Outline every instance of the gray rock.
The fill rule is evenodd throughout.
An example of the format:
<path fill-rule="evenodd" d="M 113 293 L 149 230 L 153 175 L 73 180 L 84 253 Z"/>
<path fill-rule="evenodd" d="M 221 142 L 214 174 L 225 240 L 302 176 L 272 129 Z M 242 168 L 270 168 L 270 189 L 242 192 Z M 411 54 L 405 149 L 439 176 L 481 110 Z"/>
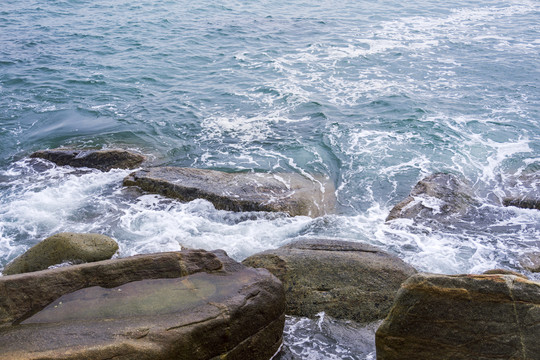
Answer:
<path fill-rule="evenodd" d="M 505 191 L 506 193 L 503 199 L 503 205 L 508 206 L 514 206 L 522 208 L 536 209 L 540 210 L 540 174 L 536 172 L 524 174 L 516 178 L 510 179 L 506 185 L 505 183 Z"/>
<path fill-rule="evenodd" d="M 108 171 L 114 168 L 127 169 L 132 169 L 137 167 L 146 159 L 142 155 L 120 149 L 100 150 L 84 150 L 62 149 L 55 149 L 51 150 L 46 150 L 38 151 L 30 155 L 31 158 L 40 158 L 48 160 L 62 166 L 84 167 L 95 168 L 104 171 Z"/>
<path fill-rule="evenodd" d="M 529 252 L 520 257 L 519 261 L 522 266 L 527 270 L 533 272 L 540 272 L 540 252 Z"/>
<path fill-rule="evenodd" d="M 322 311 L 335 318 L 367 322 L 384 318 L 392 305 L 394 297 L 402 282 L 417 271 L 398 258 L 367 244 L 325 239 L 310 239 L 297 241 L 274 250 L 269 250 L 249 257 L 243 261 L 244 265 L 267 269 L 280 279 L 285 287 L 287 306 L 287 314 L 311 317 Z"/>
<path fill-rule="evenodd" d="M 0 278 L 0 315 L 11 311 L 14 300 L 24 307 L 23 299 L 55 298 L 43 308 L 42 304 L 14 322 L 0 327 L 0 357 L 8 359 L 211 359 L 219 358 L 236 359 L 269 359 L 281 345 L 284 322 L 284 296 L 282 284 L 266 270 L 246 268 L 228 258 L 224 252 L 210 253 L 199 249 L 180 252 L 153 254 L 80 265 Z M 48 295 L 47 288 L 55 292 L 53 296 Z"/>
<path fill-rule="evenodd" d="M 423 179 L 416 184 L 408 197 L 393 207 L 388 216 L 386 221 L 402 218 L 415 219 L 435 219 L 439 221 L 446 221 L 465 214 L 471 205 L 475 203 L 471 187 L 466 182 L 451 174 L 443 173 L 435 173 Z"/>
<path fill-rule="evenodd" d="M 186 201 L 202 198 L 212 202 L 217 209 L 236 211 L 280 211 L 288 213 L 292 216 L 303 215 L 315 217 L 333 212 L 335 204 L 335 192 L 333 186 L 321 180 L 311 180 L 298 174 L 236 173 L 227 173 L 219 171 L 199 169 L 170 167 L 159 167 L 136 171 L 124 179 L 124 186 L 137 186 L 146 191 Z"/>
<path fill-rule="evenodd" d="M 425 360 L 450 359 L 463 360 L 499 360 L 506 359 L 527 360 L 540 359 L 540 289 L 540 284 L 512 275 L 446 275 L 418 274 L 408 279 L 402 286 L 397 296 L 392 310 L 377 331 L 376 336 L 377 360 L 406 360 L 410 359 Z"/>
<path fill-rule="evenodd" d="M 43 270 L 50 266 L 66 262 L 78 263 L 98 261 L 103 260 L 110 259 L 118 249 L 118 244 L 111 238 L 101 234 L 83 233 L 59 233 L 47 238 L 34 246 L 5 266 L 3 273 L 8 275 Z"/>

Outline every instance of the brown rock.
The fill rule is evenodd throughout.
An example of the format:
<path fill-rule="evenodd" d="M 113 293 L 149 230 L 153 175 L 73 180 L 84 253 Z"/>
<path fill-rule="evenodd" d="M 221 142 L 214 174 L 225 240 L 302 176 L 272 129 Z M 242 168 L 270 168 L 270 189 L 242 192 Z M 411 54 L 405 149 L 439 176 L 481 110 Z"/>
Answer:
<path fill-rule="evenodd" d="M 193 251 L 147 255 L 124 259 L 140 266 L 127 268 L 123 263 L 122 281 L 134 279 L 130 273 L 146 266 L 147 275 L 159 277 L 128 282 L 112 288 L 92 286 L 68 293 L 56 299 L 45 308 L 15 325 L 0 328 L 0 357 L 8 359 L 211 359 L 219 358 L 236 359 L 269 359 L 281 345 L 284 322 L 284 295 L 281 283 L 264 269 L 248 269 L 236 263 L 220 252 L 214 254 L 192 249 Z M 99 276 L 100 271 L 91 274 L 104 280 L 120 269 L 113 264 L 122 260 L 102 261 L 101 268 L 110 272 Z M 58 275 L 58 269 L 5 277 L 16 278 L 44 273 Z M 87 268 L 97 263 L 78 266 Z"/>
<path fill-rule="evenodd" d="M 461 360 L 484 360 L 507 359 L 524 360 L 540 359 L 540 289 L 540 284 L 512 275 L 444 275 L 418 274 L 408 279 L 402 286 L 396 298 L 393 308 L 376 333 L 377 360 L 415 359 L 422 360 L 452 359 Z"/>
<path fill-rule="evenodd" d="M 512 275 L 520 277 L 526 279 L 528 279 L 528 277 L 524 275 L 514 271 L 505 269 L 491 269 L 493 270 L 488 270 L 483 273 L 484 274 L 488 274 L 488 275 L 492 274 L 507 275 Z"/>
<path fill-rule="evenodd" d="M 137 167 L 146 159 L 142 155 L 120 149 L 98 150 L 83 150 L 61 149 L 55 149 L 51 150 L 44 150 L 38 151 L 30 155 L 31 158 L 40 158 L 48 160 L 62 166 L 84 167 L 95 168 L 104 171 L 108 171 L 114 168 L 127 169 L 132 169 Z"/>
<path fill-rule="evenodd" d="M 287 314 L 312 317 L 322 311 L 335 318 L 367 322 L 384 318 L 392 305 L 394 297 L 402 282 L 417 271 L 398 258 L 370 245 L 329 239 L 301 240 L 274 250 L 268 250 L 244 259 L 243 265 L 266 268 L 282 281 L 286 290 Z"/>
<path fill-rule="evenodd" d="M 118 244 L 111 238 L 101 234 L 83 233 L 59 233 L 47 238 L 34 246 L 5 266 L 3 274 L 10 275 L 47 269 L 50 266 L 66 262 L 78 263 L 99 261 L 109 259 L 115 254 L 118 249 Z"/>
<path fill-rule="evenodd" d="M 187 250 L 179 252 L 175 252 L 141 255 L 120 259 L 109 260 L 28 273 L 0 277 L 0 327 L 19 322 L 41 309 L 56 299 L 63 295 L 86 287 L 99 286 L 107 288 L 116 287 L 128 282 L 146 279 L 167 278 L 175 278 L 202 271 L 209 272 L 222 270 L 223 263 L 215 254 L 197 250 Z"/>
<path fill-rule="evenodd" d="M 124 186 L 137 186 L 146 191 L 186 201 L 202 198 L 212 202 L 217 209 L 236 211 L 280 211 L 288 213 L 292 216 L 305 215 L 315 217 L 333 212 L 335 204 L 335 193 L 332 185 L 322 180 L 311 180 L 298 174 L 236 173 L 227 173 L 219 171 L 199 169 L 170 167 L 159 167 L 136 171 L 124 179 Z"/>

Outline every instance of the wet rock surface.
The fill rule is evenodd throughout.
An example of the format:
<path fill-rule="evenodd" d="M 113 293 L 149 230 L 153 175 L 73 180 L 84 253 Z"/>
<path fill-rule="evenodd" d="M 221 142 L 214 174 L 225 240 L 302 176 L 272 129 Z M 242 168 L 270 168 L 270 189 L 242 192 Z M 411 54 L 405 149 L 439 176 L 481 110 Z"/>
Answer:
<path fill-rule="evenodd" d="M 8 275 L 43 270 L 50 266 L 66 262 L 78 263 L 91 262 L 109 259 L 115 254 L 118 249 L 118 244 L 111 238 L 101 234 L 83 233 L 58 233 L 47 238 L 37 244 L 15 259 L 4 268 L 3 273 Z"/>
<path fill-rule="evenodd" d="M 287 304 L 287 314 L 312 317 L 322 311 L 333 318 L 354 320 L 358 322 L 367 322 L 384 318 L 392 305 L 394 297 L 402 282 L 415 273 L 415 269 L 408 265 L 398 258 L 370 245 L 345 241 L 325 239 L 307 239 L 294 242 L 274 250 L 268 250 L 244 259 L 243 265 L 266 268 L 282 281 L 285 288 Z"/>
<path fill-rule="evenodd" d="M 426 177 L 417 183 L 408 197 L 393 207 L 388 216 L 386 221 L 402 218 L 413 219 L 417 220 L 422 219 L 433 219 L 444 222 L 451 220 L 458 216 L 462 216 L 467 212 L 471 205 L 475 204 L 471 187 L 463 180 L 451 174 L 445 173 L 436 173 Z"/>
<path fill-rule="evenodd" d="M 124 179 L 124 186 L 137 186 L 146 191 L 185 201 L 190 201 L 200 198 L 210 201 L 218 209 L 234 211 L 279 211 L 287 213 L 292 216 L 303 215 L 315 217 L 334 212 L 335 202 L 335 193 L 332 185 L 322 180 L 309 179 L 298 174 L 236 173 L 227 173 L 219 171 L 188 168 L 166 167 L 159 167 L 136 171 Z"/>
<path fill-rule="evenodd" d="M 0 354 L 1 358 L 28 359 L 210 359 L 217 357 L 232 359 L 269 359 L 281 345 L 284 320 L 284 295 L 281 283 L 266 270 L 247 268 L 235 262 L 219 251 L 212 253 L 199 250 L 179 252 L 145 255 L 71 267 L 77 269 L 68 274 L 68 267 L 0 278 L 0 299 L 9 296 L 1 305 L 1 313 L 17 313 L 10 304 L 47 295 L 45 285 L 39 294 L 30 286 L 68 280 L 53 297 L 46 307 L 35 306 L 32 313 L 0 327 Z M 73 277 L 80 276 L 79 290 L 73 291 Z M 23 284 L 15 291 L 13 285 Z"/>
<path fill-rule="evenodd" d="M 508 206 L 514 206 L 524 208 L 535 209 L 540 210 L 540 173 L 536 172 L 524 174 L 516 178 L 510 180 L 506 186 L 505 191 L 506 193 L 503 199 L 503 205 Z"/>
<path fill-rule="evenodd" d="M 180 252 L 174 252 L 140 255 L 124 258 L 63 267 L 47 270 L 0 277 L 0 326 L 5 326 L 20 322 L 26 318 L 39 311 L 56 299 L 63 295 L 86 287 L 99 286 L 106 288 L 116 287 L 128 282 L 147 279 L 168 278 L 175 278 L 202 271 L 209 272 L 222 271 L 224 267 L 234 267 L 239 265 L 218 252 L 213 253 L 196 250 L 185 250 Z"/>
<path fill-rule="evenodd" d="M 540 359 L 540 284 L 514 275 L 446 275 L 418 274 L 408 279 L 402 286 L 396 298 L 395 305 L 376 333 L 377 360 L 416 359 L 421 360 L 452 359 L 488 360 L 493 359 Z"/>
<path fill-rule="evenodd" d="M 540 272 L 540 251 L 536 252 L 537 251 L 533 252 L 530 252 L 523 255 L 521 257 L 519 260 L 521 265 L 527 270 L 533 272 Z"/>
<path fill-rule="evenodd" d="M 114 168 L 127 169 L 132 169 L 137 167 L 146 159 L 142 155 L 120 149 L 98 150 L 84 150 L 62 149 L 54 149 L 50 150 L 44 150 L 38 151 L 30 155 L 31 158 L 40 158 L 48 160 L 62 166 L 84 167 L 95 168 L 104 171 L 108 171 Z"/>

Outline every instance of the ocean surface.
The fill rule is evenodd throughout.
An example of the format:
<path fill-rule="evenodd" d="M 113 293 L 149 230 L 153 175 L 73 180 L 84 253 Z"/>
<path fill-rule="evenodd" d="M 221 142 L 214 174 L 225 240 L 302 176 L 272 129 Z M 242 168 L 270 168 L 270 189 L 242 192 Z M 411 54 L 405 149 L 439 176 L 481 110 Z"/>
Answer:
<path fill-rule="evenodd" d="M 371 243 L 396 255 L 423 271 L 451 274 L 476 273 L 499 267 L 520 271 L 540 281 L 539 275 L 525 272 L 518 260 L 523 253 L 540 250 L 540 211 L 500 206 L 506 188 L 516 177 L 540 172 L 540 2 L 527 0 L 475 1 L 305 1 L 250 1 L 2 0 L 0 7 L 0 268 L 44 238 L 60 231 L 99 232 L 115 238 L 120 244 L 119 256 L 188 248 L 225 249 L 236 261 L 266 249 L 279 247 L 298 237 L 326 237 Z M 130 170 L 102 171 L 62 167 L 26 158 L 35 150 L 59 147 L 133 149 L 148 156 L 152 165 L 169 165 L 235 171 L 287 172 L 324 176 L 335 185 L 338 202 L 337 213 L 315 219 L 264 213 L 241 214 L 217 210 L 204 199 L 185 203 L 123 190 L 120 183 Z M 440 170 L 468 179 L 482 205 L 477 217 L 448 226 L 419 225 L 411 220 L 384 221 L 391 207 L 406 197 L 418 180 Z M 375 359 L 373 343 L 360 341 L 373 335 L 374 327 L 336 321 L 321 314 L 318 319 L 288 317 L 285 340 L 289 359 Z"/>

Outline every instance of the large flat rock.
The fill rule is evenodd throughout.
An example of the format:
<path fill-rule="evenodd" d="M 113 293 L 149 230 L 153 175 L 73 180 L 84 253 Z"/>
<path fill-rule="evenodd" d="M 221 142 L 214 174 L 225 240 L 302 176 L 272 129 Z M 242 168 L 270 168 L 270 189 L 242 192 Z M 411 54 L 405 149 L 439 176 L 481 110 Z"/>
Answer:
<path fill-rule="evenodd" d="M 223 251 L 184 250 L 180 252 L 152 254 L 0 277 L 0 313 L 2 320 L 0 331 L 0 359 L 212 359 L 216 358 L 239 359 L 269 359 L 278 350 L 282 340 L 285 302 L 283 288 L 279 280 L 264 269 L 247 268 L 227 257 Z"/>
<path fill-rule="evenodd" d="M 243 264 L 254 267 L 266 268 L 282 281 L 286 290 L 287 314 L 312 317 L 322 311 L 335 318 L 354 320 L 360 322 L 368 322 L 384 318 L 392 306 L 394 297 L 403 282 L 410 276 L 416 273 L 415 269 L 398 258 L 368 244 L 328 239 L 305 239 L 251 256 L 244 260 Z"/>
<path fill-rule="evenodd" d="M 221 260 L 218 256 L 219 254 L 198 250 L 182 250 L 184 251 L 141 255 L 120 259 L 108 260 L 33 272 L 0 277 L 0 327 L 10 325 L 21 321 L 25 318 L 38 311 L 62 295 L 87 287 L 98 286 L 109 288 L 118 286 L 128 282 L 149 279 L 182 277 L 194 273 L 203 271 L 209 273 L 223 270 L 225 260 Z"/>
<path fill-rule="evenodd" d="M 335 203 L 335 191 L 332 184 L 314 178 L 310 179 L 298 174 L 284 173 L 275 174 L 261 173 L 227 173 L 219 171 L 200 169 L 172 167 L 158 167 L 138 171 L 131 174 L 123 181 L 125 186 L 137 186 L 146 191 L 186 201 L 202 198 L 212 202 L 217 209 L 236 211 L 275 211 L 286 212 L 292 216 L 303 215 L 314 217 L 320 216 L 334 211 Z"/>
<path fill-rule="evenodd" d="M 63 296 L 21 324 L 0 331 L 0 353 L 4 359 L 210 359 L 220 356 L 229 359 L 269 359 L 280 346 L 284 320 L 282 301 L 278 282 L 272 281 L 268 273 L 251 269 L 245 269 L 224 275 L 200 273 L 180 278 L 135 281 L 115 288 L 90 287 Z"/>
<path fill-rule="evenodd" d="M 376 332 L 377 360 L 406 360 L 410 359 L 425 360 L 452 359 L 459 360 L 536 360 L 540 358 L 540 284 L 519 276 L 490 274 L 478 275 L 446 275 L 418 274 L 408 279 L 401 287 L 391 312 Z"/>

